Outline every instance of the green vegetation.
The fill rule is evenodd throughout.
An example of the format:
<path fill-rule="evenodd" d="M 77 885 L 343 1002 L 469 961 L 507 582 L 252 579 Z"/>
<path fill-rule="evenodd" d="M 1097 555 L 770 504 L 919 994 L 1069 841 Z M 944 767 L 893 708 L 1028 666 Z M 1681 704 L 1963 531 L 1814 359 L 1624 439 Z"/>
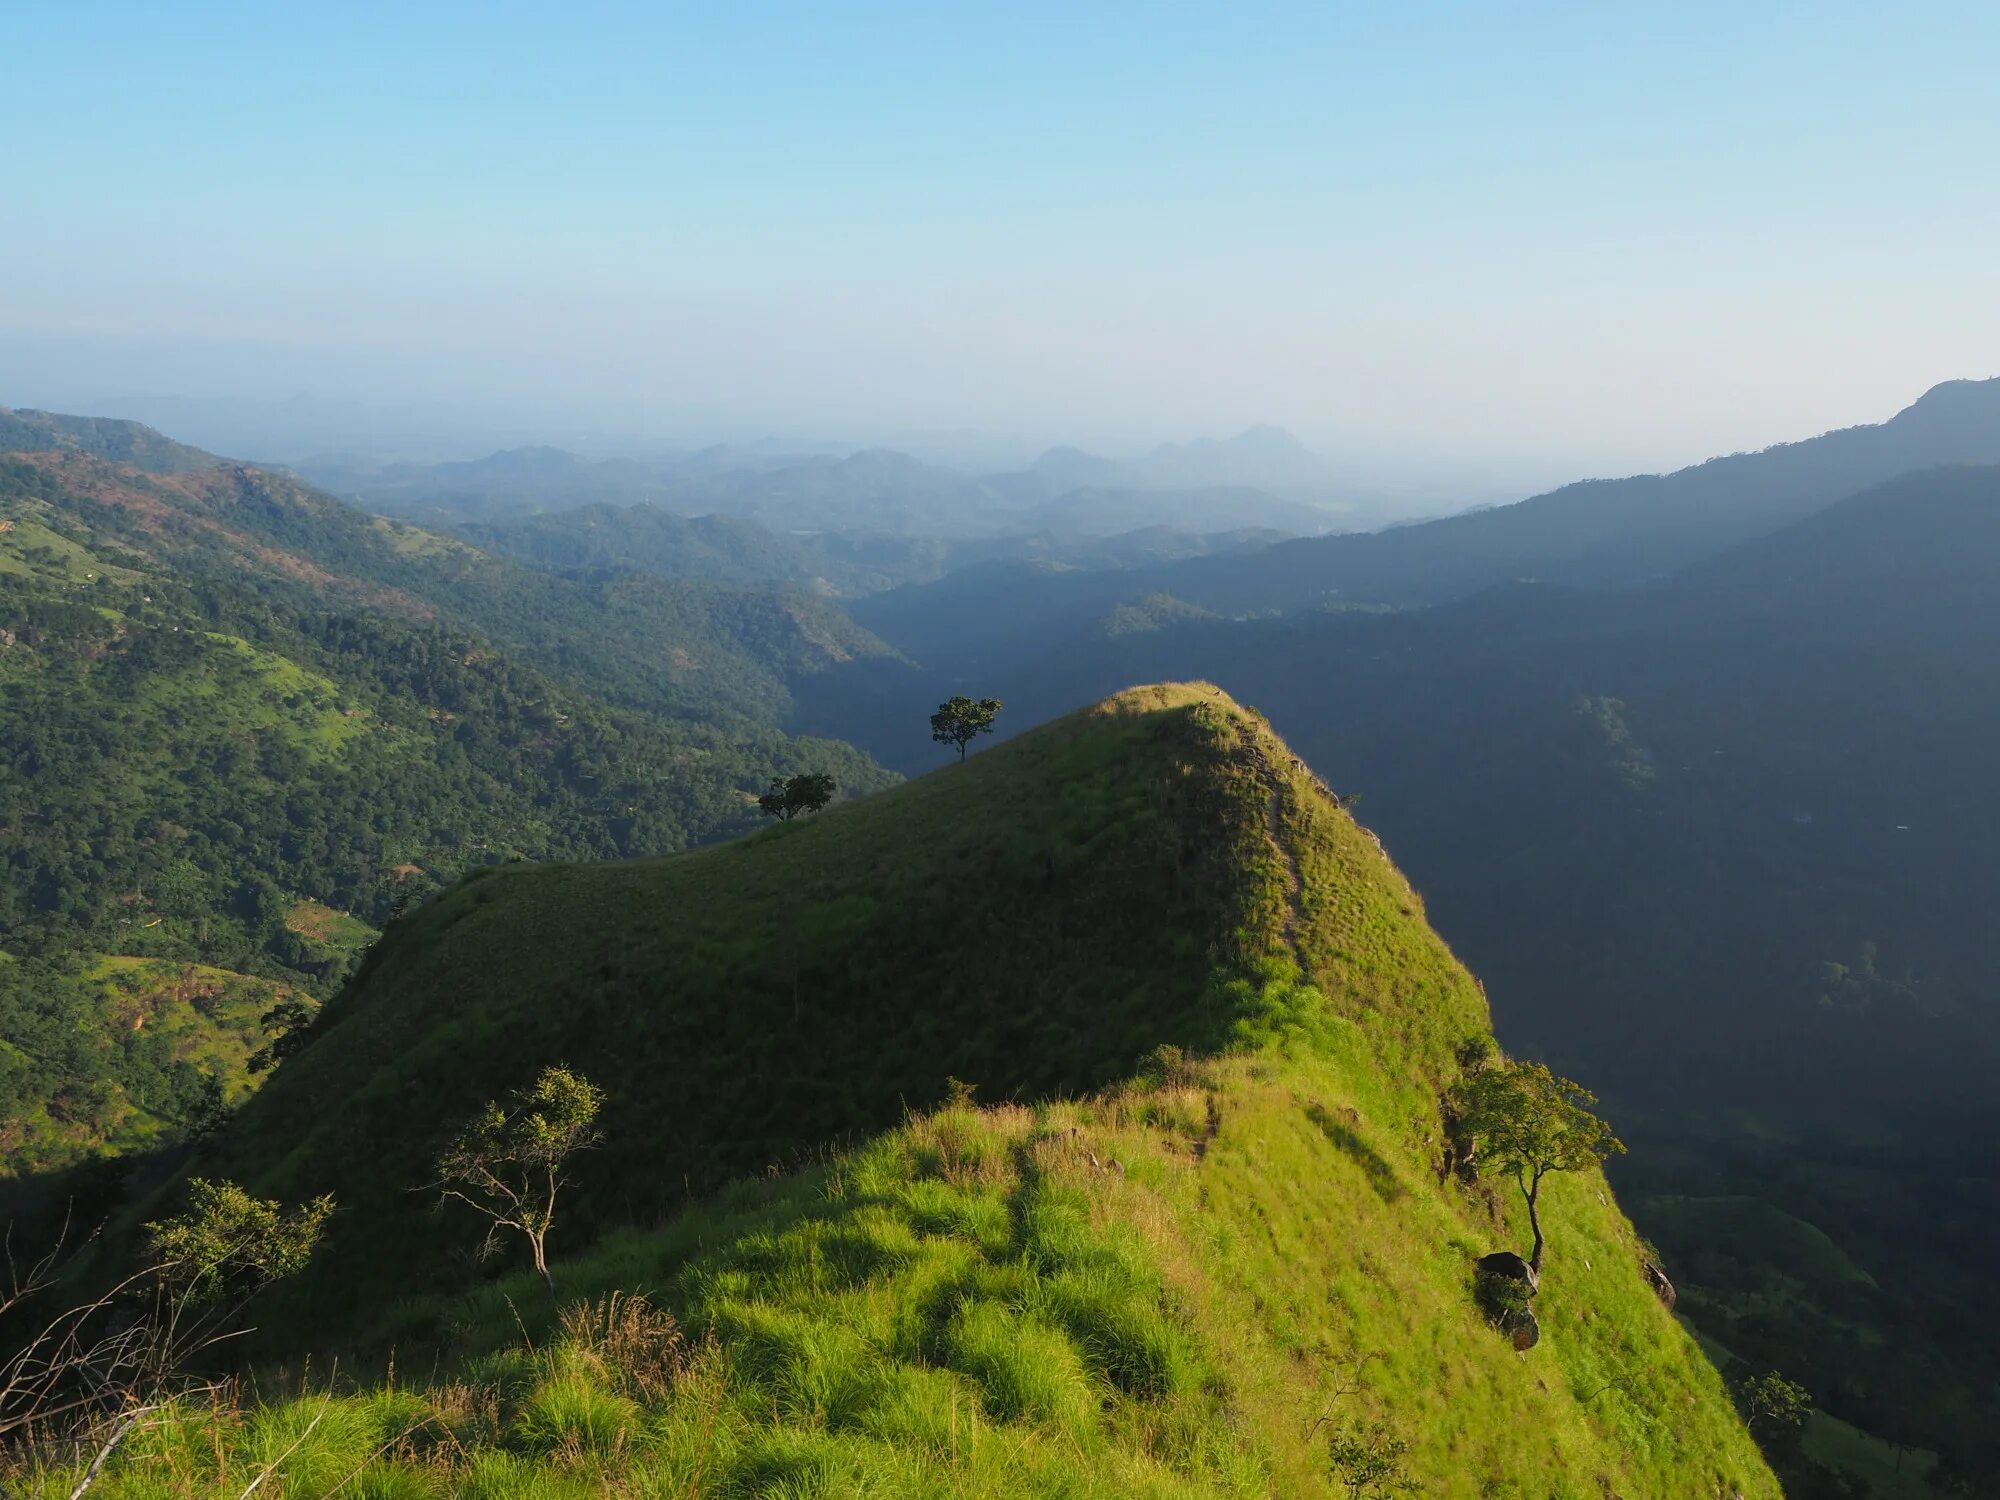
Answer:
<path fill-rule="evenodd" d="M 970 742 L 980 734 L 991 733 L 1002 704 L 991 697 L 975 701 L 959 694 L 941 704 L 930 720 L 932 740 L 938 743 L 955 746 L 963 760 Z"/>
<path fill-rule="evenodd" d="M 1445 1098 L 1489 1025 L 1478 987 L 1426 927 L 1417 895 L 1256 718 L 1205 685 L 1138 689 L 926 779 L 713 849 L 623 865 L 506 867 L 475 876 L 390 928 L 350 987 L 203 1159 L 263 1195 L 341 1197 L 316 1261 L 260 1314 L 261 1397 L 188 1405 L 126 1443 L 98 1482 L 106 1496 L 237 1494 L 255 1478 L 286 1494 L 537 1495 L 1335 1496 L 1393 1479 L 1441 1497 L 1778 1494 L 1711 1365 L 1639 1276 L 1640 1246 L 1593 1169 L 1561 1174 L 1544 1188 L 1559 1223 L 1539 1348 L 1524 1357 L 1490 1329 L 1472 1299 L 1472 1268 L 1523 1212 L 1492 1184 L 1445 1173 Z M 604 1089 L 602 1147 L 575 1159 L 563 1243 L 594 1245 L 551 1268 L 562 1302 L 541 1294 L 532 1255 L 483 1282 L 416 1196 L 425 1148 L 518 1078 L 524 1060 L 560 1057 Z M 31 1482 L 74 1477 L 55 1457 Z"/>
<path fill-rule="evenodd" d="M 1811 1408 L 1810 1393 L 1802 1386 L 1776 1371 L 1768 1371 L 1761 1374 L 1746 1377 L 1736 1385 L 1735 1393 L 1746 1420 L 1753 1431 L 1803 1427 Z"/>
<path fill-rule="evenodd" d="M 167 439 L 151 428 L 126 420 L 70 416 L 29 409 L 0 408 L 0 450 L 43 451 L 87 455 L 160 473 L 182 473 L 206 468 L 217 462 L 209 453 Z"/>
<path fill-rule="evenodd" d="M 830 803 L 836 790 L 835 778 L 824 773 L 806 772 L 787 778 L 774 779 L 769 791 L 757 798 L 760 811 L 787 823 L 799 815 L 820 812 Z"/>
<path fill-rule="evenodd" d="M 102 1152 L 129 1153 L 163 1142 L 188 1125 L 218 1087 L 230 1102 L 246 1094 L 249 1056 L 261 1041 L 260 1017 L 296 991 L 283 981 L 172 958 L 62 954 L 26 957 L 0 964 L 0 1179 L 46 1172 Z"/>
<path fill-rule="evenodd" d="M 273 1476 L 287 1494 L 314 1495 L 343 1480 L 368 1494 L 1067 1497 L 1342 1496 L 1350 1493 L 1338 1461 L 1348 1434 L 1387 1431 L 1414 1492 L 1442 1500 L 1724 1493 L 1771 1500 L 1778 1495 L 1705 1359 L 1633 1274 L 1631 1231 L 1589 1183 L 1562 1184 L 1564 1216 L 1576 1224 L 1542 1348 L 1523 1361 L 1475 1315 L 1464 1283 L 1488 1228 L 1483 1202 L 1445 1189 L 1401 1141 L 1396 1089 L 1383 1090 L 1363 1030 L 1293 992 L 1282 1034 L 1232 1057 L 1072 1103 L 945 1107 L 793 1176 L 748 1180 L 655 1230 L 620 1230 L 556 1270 L 569 1301 L 554 1310 L 527 1268 L 466 1295 L 403 1305 L 397 1371 L 433 1369 L 409 1340 L 426 1326 L 451 1345 L 434 1374 L 293 1379 L 295 1395 L 182 1409 L 174 1422 L 129 1441 L 101 1486 L 107 1497 L 233 1494 L 311 1428 Z M 1314 1123 L 1312 1107 L 1354 1125 L 1341 1141 Z"/>
<path fill-rule="evenodd" d="M 0 865 L 0 946 L 27 962 L 0 979 L 0 1177 L 43 1173 L 101 1154 L 163 1144 L 247 1091 L 246 1059 L 273 1039 L 261 1021 L 285 992 L 316 1000 L 334 992 L 382 927 L 466 871 L 511 859 L 590 858 L 669 852 L 752 824 L 756 788 L 809 766 L 863 792 L 892 779 L 845 745 L 791 739 L 749 710 L 776 705 L 785 666 L 760 654 L 805 661 L 814 649 L 793 632 L 759 636 L 759 605 L 686 605 L 687 629 L 662 656 L 699 650 L 747 695 L 661 692 L 652 707 L 618 707 L 505 655 L 464 622 L 499 618 L 509 577 L 529 579 L 512 625 L 559 661 L 565 640 L 604 626 L 590 605 L 563 616 L 563 584 L 411 528 L 376 522 L 290 481 L 219 461 L 196 467 L 142 435 L 18 414 L 0 423 L 0 441 L 46 441 L 56 452 L 0 460 Z M 146 962 L 207 977 L 169 1004 L 102 993 L 104 972 Z M 152 474 L 102 461 L 97 452 L 165 467 Z"/>
<path fill-rule="evenodd" d="M 53 1243 L 29 1260 L 19 1257 L 10 1231 L 0 1292 L 0 1434 L 7 1459 L 68 1449 L 91 1457 L 69 1492 L 74 1499 L 87 1491 L 124 1439 L 216 1396 L 223 1386 L 196 1369 L 241 1332 L 240 1316 L 261 1291 L 307 1263 L 335 1203 L 325 1196 L 294 1211 L 250 1196 L 234 1183 L 195 1179 L 188 1182 L 186 1211 L 147 1224 L 137 1267 L 107 1286 L 78 1275 L 94 1235 L 76 1239 L 74 1218 L 66 1213 Z"/>
<path fill-rule="evenodd" d="M 494 1254 L 503 1231 L 512 1231 L 528 1243 L 535 1270 L 553 1295 L 556 1289 L 548 1267 L 547 1236 L 553 1227 L 568 1158 L 598 1143 L 596 1123 L 604 1099 L 600 1090 L 567 1068 L 545 1067 L 532 1084 L 516 1093 L 510 1106 L 491 1101 L 455 1135 L 439 1157 L 436 1170 L 441 1201 L 457 1201 L 472 1208 L 489 1222 L 481 1257 Z"/>
<path fill-rule="evenodd" d="M 284 926 L 286 930 L 328 948 L 353 953 L 361 952 L 380 936 L 379 932 L 350 914 L 337 911 L 318 902 L 309 900 L 297 903 L 284 917 Z"/>
<path fill-rule="evenodd" d="M 1545 1237 L 1537 1206 L 1543 1182 L 1548 1173 L 1595 1168 L 1624 1148 L 1607 1125 L 1589 1111 L 1596 1097 L 1572 1081 L 1556 1077 L 1542 1063 L 1520 1062 L 1479 1068 L 1453 1086 L 1453 1133 L 1470 1143 L 1478 1166 L 1511 1175 L 1520 1189 L 1534 1239 L 1527 1266 L 1538 1275 L 1544 1260 Z"/>

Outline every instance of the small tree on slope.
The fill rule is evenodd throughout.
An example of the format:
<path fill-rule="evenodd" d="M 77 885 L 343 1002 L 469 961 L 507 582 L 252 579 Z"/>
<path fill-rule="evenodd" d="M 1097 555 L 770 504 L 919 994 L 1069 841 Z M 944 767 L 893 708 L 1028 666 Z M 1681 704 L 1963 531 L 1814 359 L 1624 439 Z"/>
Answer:
<path fill-rule="evenodd" d="M 1529 1213 L 1534 1242 L 1528 1264 L 1539 1275 L 1546 1241 L 1538 1213 L 1538 1196 L 1543 1179 L 1549 1172 L 1586 1169 L 1625 1149 L 1606 1123 L 1590 1112 L 1596 1097 L 1576 1082 L 1554 1075 L 1542 1064 L 1522 1061 L 1483 1069 L 1463 1079 L 1451 1090 L 1461 1135 L 1475 1141 L 1481 1162 L 1511 1173 L 1522 1191 Z"/>
<path fill-rule="evenodd" d="M 988 698 L 975 700 L 959 695 L 944 702 L 930 720 L 933 740 L 941 744 L 955 745 L 964 760 L 969 743 L 979 734 L 991 732 L 996 718 L 1003 705 L 999 700 Z"/>
<path fill-rule="evenodd" d="M 436 1168 L 440 1204 L 452 1198 L 469 1205 L 490 1220 L 481 1253 L 492 1254 L 504 1230 L 518 1232 L 529 1245 L 535 1270 L 554 1296 L 555 1290 L 546 1255 L 546 1238 L 554 1221 L 564 1165 L 574 1153 L 587 1149 L 601 1138 L 595 1127 L 604 1096 L 594 1084 L 564 1066 L 546 1067 L 532 1085 L 516 1094 L 510 1107 L 491 1101 L 464 1126 L 439 1157 Z"/>
<path fill-rule="evenodd" d="M 827 773 L 809 772 L 786 778 L 774 779 L 768 792 L 758 797 L 758 805 L 761 811 L 782 821 L 789 821 L 803 813 L 815 813 L 825 808 L 830 802 L 836 789 L 835 779 Z"/>

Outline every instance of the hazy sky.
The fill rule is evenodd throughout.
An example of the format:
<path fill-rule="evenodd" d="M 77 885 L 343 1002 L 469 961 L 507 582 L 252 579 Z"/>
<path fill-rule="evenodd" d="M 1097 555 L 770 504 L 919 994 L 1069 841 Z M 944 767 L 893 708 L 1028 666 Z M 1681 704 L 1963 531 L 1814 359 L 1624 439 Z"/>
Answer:
<path fill-rule="evenodd" d="M 0 402 L 58 405 L 132 394 L 365 397 L 562 415 L 600 408 L 610 426 L 856 435 L 956 426 L 1115 445 L 1279 422 L 1331 452 L 1551 457 L 1590 471 L 1654 467 L 1887 415 L 1939 379 L 2000 373 L 2000 5 L 1980 4 L 1468 4 L 766 3 L 293 5 L 22 0 L 7 17 L 0 105 Z"/>

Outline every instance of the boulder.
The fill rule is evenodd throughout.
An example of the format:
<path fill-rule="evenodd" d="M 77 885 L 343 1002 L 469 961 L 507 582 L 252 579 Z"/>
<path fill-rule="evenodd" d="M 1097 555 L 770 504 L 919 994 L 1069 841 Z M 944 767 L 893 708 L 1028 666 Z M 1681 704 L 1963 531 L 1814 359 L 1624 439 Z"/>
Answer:
<path fill-rule="evenodd" d="M 1641 1259 L 1642 1274 L 1666 1308 L 1671 1312 L 1678 1302 L 1676 1289 L 1658 1264 L 1648 1259 Z"/>
<path fill-rule="evenodd" d="M 1484 1256 L 1475 1263 L 1478 1275 L 1525 1283 L 1531 1295 L 1539 1291 L 1539 1275 L 1526 1259 L 1514 1251 L 1499 1251 Z"/>
<path fill-rule="evenodd" d="M 1539 1341 L 1539 1325 L 1537 1317 L 1531 1308 L 1522 1307 L 1510 1311 L 1502 1324 L 1502 1331 L 1508 1334 L 1515 1349 L 1524 1352 L 1534 1347 Z"/>

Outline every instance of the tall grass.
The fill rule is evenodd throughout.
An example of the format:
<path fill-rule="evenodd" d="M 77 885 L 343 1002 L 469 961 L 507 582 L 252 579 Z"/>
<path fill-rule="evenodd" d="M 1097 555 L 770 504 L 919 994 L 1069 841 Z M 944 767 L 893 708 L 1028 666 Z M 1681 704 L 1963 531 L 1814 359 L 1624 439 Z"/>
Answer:
<path fill-rule="evenodd" d="M 1585 1497 L 1777 1492 L 1702 1355 L 1637 1276 L 1633 1234 L 1590 1175 L 1555 1187 L 1542 1347 L 1522 1357 L 1484 1323 L 1469 1293 L 1471 1259 L 1514 1233 L 1483 1195 L 1440 1183 L 1407 1148 L 1408 1119 L 1380 1114 L 1337 1051 L 1307 1053 L 1278 1040 L 1077 1101 L 982 1110 L 963 1103 L 921 1116 L 800 1178 L 752 1182 L 656 1232 L 626 1231 L 559 1269 L 578 1296 L 555 1310 L 519 1275 L 430 1313 L 460 1333 L 454 1361 L 417 1386 L 303 1382 L 297 1394 L 189 1410 L 128 1443 L 98 1487 L 109 1500 L 236 1495 L 260 1472 L 271 1495 L 1163 1497 L 1331 1495 L 1326 1436 L 1379 1424 L 1410 1442 L 1410 1474 L 1426 1497 Z M 56 1490 L 74 1470 L 47 1460 L 34 1481 Z"/>

